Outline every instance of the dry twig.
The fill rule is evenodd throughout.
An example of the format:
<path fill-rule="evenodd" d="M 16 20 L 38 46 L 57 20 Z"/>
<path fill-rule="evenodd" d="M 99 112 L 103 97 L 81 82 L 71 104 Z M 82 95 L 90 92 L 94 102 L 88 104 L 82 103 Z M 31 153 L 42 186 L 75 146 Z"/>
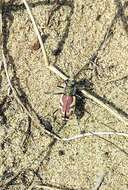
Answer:
<path fill-rule="evenodd" d="M 67 138 L 63 138 L 64 141 L 70 141 L 75 140 L 86 137 L 91 136 L 95 136 L 96 135 L 100 136 L 107 135 L 115 135 L 128 137 L 128 133 L 120 132 L 115 132 L 111 131 L 109 132 L 103 131 L 105 132 L 87 132 L 83 134 L 78 135 L 71 137 Z"/>

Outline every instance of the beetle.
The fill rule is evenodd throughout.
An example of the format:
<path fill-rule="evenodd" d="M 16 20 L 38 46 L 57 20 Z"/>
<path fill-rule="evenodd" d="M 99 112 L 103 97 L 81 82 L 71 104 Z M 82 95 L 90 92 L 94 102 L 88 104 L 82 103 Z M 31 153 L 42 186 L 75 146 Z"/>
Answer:
<path fill-rule="evenodd" d="M 84 113 L 85 97 L 80 93 L 81 87 L 83 90 L 83 86 L 89 88 L 90 88 L 91 83 L 86 80 L 77 81 L 76 82 L 75 77 L 69 77 L 68 79 L 64 81 L 64 86 L 58 86 L 56 87 L 63 88 L 63 92 L 45 92 L 45 94 L 61 95 L 60 98 L 59 106 L 61 114 L 61 117 L 64 122 L 65 125 L 66 123 L 69 119 L 74 109 L 74 112 L 76 116 L 77 122 L 83 115 Z M 59 109 L 58 109 L 54 111 L 54 115 L 55 114 Z"/>
<path fill-rule="evenodd" d="M 75 115 L 78 122 L 79 124 L 80 117 L 81 119 L 83 115 L 85 110 L 84 106 L 86 102 L 86 99 L 82 94 L 80 90 L 85 88 L 86 86 L 86 89 L 91 90 L 93 86 L 93 84 L 89 81 L 87 79 L 83 79 L 79 81 L 75 80 L 76 76 L 78 75 L 75 75 L 75 77 L 69 77 L 68 80 L 65 81 L 65 85 L 64 87 L 60 86 L 57 87 L 65 88 L 64 89 L 63 93 L 59 93 L 57 94 L 61 94 L 60 99 L 60 109 L 62 117 L 62 120 L 66 122 L 69 118 L 74 110 Z M 87 110 L 86 111 L 87 113 Z"/>
<path fill-rule="evenodd" d="M 81 90 L 87 88 L 85 89 L 92 90 L 93 85 L 91 81 L 90 83 L 90 79 L 83 79 L 79 81 L 75 80 L 77 79 L 80 73 L 80 71 L 76 73 L 78 74 L 72 75 L 71 69 L 70 67 L 69 72 L 70 72 L 67 80 L 64 81 L 64 86 L 56 86 L 64 89 L 63 92 L 45 92 L 45 94 L 61 95 L 60 98 L 60 106 L 59 106 L 61 113 L 62 119 L 64 122 L 68 121 L 68 120 L 72 113 L 74 108 L 74 112 L 76 116 L 76 118 L 79 124 L 79 121 L 82 117 L 84 113 L 85 109 L 84 108 L 85 102 L 86 104 L 86 99 L 81 92 Z M 55 114 L 58 109 L 53 113 Z M 82 69 L 86 67 L 84 65 L 84 67 Z"/>

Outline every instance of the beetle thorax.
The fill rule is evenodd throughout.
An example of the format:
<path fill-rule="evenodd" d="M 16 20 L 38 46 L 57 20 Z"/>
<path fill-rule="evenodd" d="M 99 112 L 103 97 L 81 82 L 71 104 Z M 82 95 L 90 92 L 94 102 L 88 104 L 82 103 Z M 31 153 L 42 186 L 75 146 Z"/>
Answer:
<path fill-rule="evenodd" d="M 76 84 L 75 80 L 67 80 L 66 83 L 64 90 L 64 94 L 68 96 L 74 96 L 76 93 Z"/>

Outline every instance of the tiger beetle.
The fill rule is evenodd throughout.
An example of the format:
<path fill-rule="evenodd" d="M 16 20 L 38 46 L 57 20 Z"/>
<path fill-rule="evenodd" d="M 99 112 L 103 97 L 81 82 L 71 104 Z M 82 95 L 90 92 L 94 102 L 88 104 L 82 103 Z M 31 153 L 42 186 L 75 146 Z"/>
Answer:
<path fill-rule="evenodd" d="M 60 109 L 62 117 L 63 122 L 66 123 L 69 119 L 74 110 L 77 117 L 77 122 L 79 119 L 80 113 L 77 112 L 79 112 L 83 113 L 85 101 L 84 102 L 85 97 L 82 96 L 80 92 L 80 90 L 85 88 L 86 87 L 87 89 L 91 89 L 92 83 L 87 80 L 83 80 L 79 81 L 75 80 L 76 76 L 77 78 L 79 74 L 79 72 L 73 77 L 70 73 L 70 77 L 66 80 L 64 82 L 65 85 L 63 86 L 58 86 L 56 87 L 63 88 L 64 88 L 63 92 L 53 93 L 51 94 L 57 95 L 61 94 L 60 99 Z M 76 103 L 77 104 L 78 104 L 79 109 L 76 109 L 77 107 Z M 50 93 L 48 92 L 47 94 L 50 94 L 51 92 Z M 58 109 L 54 112 L 55 113 Z M 79 126 L 79 121 L 78 124 Z M 70 72 L 71 74 L 71 71 Z"/>

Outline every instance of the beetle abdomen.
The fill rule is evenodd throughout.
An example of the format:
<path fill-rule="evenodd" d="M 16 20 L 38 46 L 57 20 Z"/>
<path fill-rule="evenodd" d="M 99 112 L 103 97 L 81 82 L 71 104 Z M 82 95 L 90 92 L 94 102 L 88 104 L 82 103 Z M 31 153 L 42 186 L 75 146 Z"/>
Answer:
<path fill-rule="evenodd" d="M 62 95 L 60 99 L 60 106 L 62 114 L 64 118 L 69 118 L 69 115 L 70 117 L 72 110 L 73 112 L 73 107 L 75 104 L 75 96 L 72 96 Z"/>

